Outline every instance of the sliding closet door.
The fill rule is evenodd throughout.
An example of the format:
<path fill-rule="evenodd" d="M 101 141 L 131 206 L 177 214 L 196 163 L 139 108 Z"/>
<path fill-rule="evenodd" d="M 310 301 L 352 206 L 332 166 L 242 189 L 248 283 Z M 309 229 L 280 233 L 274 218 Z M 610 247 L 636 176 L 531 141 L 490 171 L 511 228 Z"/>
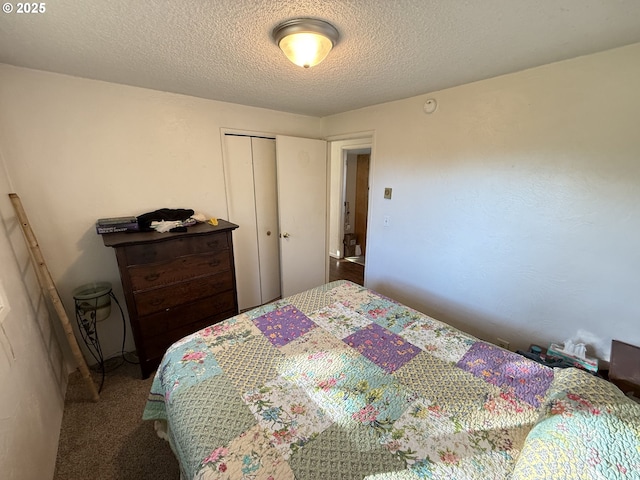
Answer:
<path fill-rule="evenodd" d="M 232 135 L 225 135 L 225 146 L 224 159 L 229 221 L 238 224 L 239 228 L 234 231 L 234 255 L 239 309 L 244 310 L 258 306 L 280 297 L 280 257 L 279 250 L 275 139 Z"/>
<path fill-rule="evenodd" d="M 234 258 L 238 299 L 238 306 L 241 311 L 262 304 L 259 270 L 258 237 L 255 204 L 252 143 L 251 137 L 241 136 L 225 135 L 225 179 L 227 195 L 229 221 L 239 225 L 239 228 L 233 231 L 234 247 Z"/>
<path fill-rule="evenodd" d="M 278 226 L 277 186 L 276 177 L 276 147 L 274 139 L 269 139 L 253 137 L 252 140 L 255 203 L 259 264 L 259 270 L 262 303 L 266 303 L 280 297 L 281 288 L 280 277 L 280 258 L 279 249 Z"/>

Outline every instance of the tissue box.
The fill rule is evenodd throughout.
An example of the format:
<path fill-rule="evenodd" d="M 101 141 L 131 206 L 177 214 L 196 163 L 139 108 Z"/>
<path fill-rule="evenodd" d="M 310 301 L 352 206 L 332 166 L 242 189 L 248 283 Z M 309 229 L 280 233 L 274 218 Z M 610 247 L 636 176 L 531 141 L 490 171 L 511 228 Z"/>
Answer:
<path fill-rule="evenodd" d="M 563 351 L 563 347 L 559 345 L 552 343 L 547 351 L 547 355 L 550 356 L 560 358 L 572 363 L 577 367 L 584 369 L 593 373 L 597 373 L 598 369 L 598 358 L 592 358 L 587 356 L 583 359 L 568 354 Z"/>

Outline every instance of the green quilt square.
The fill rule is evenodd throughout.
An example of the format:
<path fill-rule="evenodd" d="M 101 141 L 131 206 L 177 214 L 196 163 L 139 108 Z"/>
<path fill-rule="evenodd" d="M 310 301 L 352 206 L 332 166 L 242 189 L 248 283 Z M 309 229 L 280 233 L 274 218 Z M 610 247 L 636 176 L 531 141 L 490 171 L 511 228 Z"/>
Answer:
<path fill-rule="evenodd" d="M 257 424 L 255 418 L 227 377 L 223 374 L 205 380 L 195 386 L 176 392 L 171 407 L 170 433 L 187 478 L 192 478 L 194 473 L 199 469 L 203 461 L 216 448 L 225 445 L 239 435 Z"/>
<path fill-rule="evenodd" d="M 402 471 L 406 468 L 403 462 L 380 445 L 378 436 L 373 428 L 361 425 L 352 425 L 347 428 L 334 424 L 290 457 L 289 463 L 297 478 L 307 478 L 353 480 L 359 480 L 371 475 Z"/>

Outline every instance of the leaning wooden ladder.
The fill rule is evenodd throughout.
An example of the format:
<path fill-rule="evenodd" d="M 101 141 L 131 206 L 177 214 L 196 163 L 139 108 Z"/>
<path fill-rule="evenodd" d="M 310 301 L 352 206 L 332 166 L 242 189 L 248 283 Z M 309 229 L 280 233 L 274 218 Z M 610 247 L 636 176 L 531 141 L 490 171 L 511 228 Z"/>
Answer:
<path fill-rule="evenodd" d="M 9 195 L 22 229 L 33 260 L 35 264 L 35 268 L 38 280 L 41 287 L 48 295 L 63 328 L 73 355 L 77 363 L 82 376 L 91 395 L 93 401 L 99 401 L 99 394 L 91 376 L 88 366 L 78 344 L 71 325 L 43 256 L 36 238 L 31 228 L 25 211 L 18 195 L 14 193 L 10 193 Z"/>

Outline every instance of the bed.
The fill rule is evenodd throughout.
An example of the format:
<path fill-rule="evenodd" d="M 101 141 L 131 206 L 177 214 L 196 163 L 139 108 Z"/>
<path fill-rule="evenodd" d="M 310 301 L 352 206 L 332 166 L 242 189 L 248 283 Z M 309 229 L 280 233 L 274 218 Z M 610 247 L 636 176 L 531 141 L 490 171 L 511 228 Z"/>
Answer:
<path fill-rule="evenodd" d="M 623 395 L 614 385 L 576 369 L 554 370 L 473 337 L 362 286 L 345 281 L 338 281 L 286 298 L 210 326 L 175 343 L 167 351 L 155 376 L 142 418 L 155 421 L 156 429 L 168 440 L 180 464 L 182 479 L 299 479 L 499 479 L 640 478 L 640 406 Z"/>

